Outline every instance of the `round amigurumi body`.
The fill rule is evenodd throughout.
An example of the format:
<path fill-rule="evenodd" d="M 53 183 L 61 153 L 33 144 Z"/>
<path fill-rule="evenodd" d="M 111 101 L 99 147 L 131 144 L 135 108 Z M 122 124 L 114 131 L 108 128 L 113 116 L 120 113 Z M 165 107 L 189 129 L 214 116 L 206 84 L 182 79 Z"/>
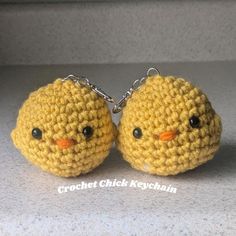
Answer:
<path fill-rule="evenodd" d="M 81 85 L 70 80 L 64 81 L 58 78 L 55 82 L 39 89 L 31 94 L 20 109 L 16 127 L 12 132 L 11 136 L 15 145 L 29 161 L 46 171 L 56 175 L 65 177 L 76 176 L 89 172 L 102 163 L 105 158 L 108 154 L 114 140 L 115 128 L 112 122 L 110 111 L 104 99 L 100 97 L 88 87 Z"/>
<path fill-rule="evenodd" d="M 219 148 L 221 132 L 221 122 L 220 117 L 216 114 L 206 96 L 198 89 L 183 79 L 170 76 L 164 77 L 158 75 L 153 76 L 149 76 L 144 83 L 138 90 L 134 91 L 131 97 L 127 101 L 126 105 L 123 109 L 122 117 L 119 124 L 117 144 L 118 148 L 122 153 L 125 160 L 129 162 L 133 168 L 153 174 L 166 176 L 173 175 L 192 169 L 212 159 L 215 153 Z"/>

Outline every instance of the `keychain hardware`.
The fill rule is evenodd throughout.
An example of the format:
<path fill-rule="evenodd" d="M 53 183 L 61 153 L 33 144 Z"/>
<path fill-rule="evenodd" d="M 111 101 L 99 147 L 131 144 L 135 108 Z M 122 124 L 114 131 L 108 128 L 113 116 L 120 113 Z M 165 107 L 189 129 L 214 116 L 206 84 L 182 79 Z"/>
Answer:
<path fill-rule="evenodd" d="M 83 76 L 76 76 L 72 74 L 69 75 L 62 79 L 62 81 L 70 80 L 76 83 L 81 85 L 86 86 L 96 93 L 98 95 L 104 99 L 106 101 L 112 103 L 114 103 L 114 99 L 102 90 L 102 89 L 91 83 L 90 82 L 87 77 Z"/>
<path fill-rule="evenodd" d="M 147 71 L 146 76 L 141 78 L 134 81 L 131 87 L 122 97 L 114 106 L 112 110 L 113 113 L 119 113 L 123 108 L 126 104 L 127 100 L 132 96 L 133 92 L 139 89 L 141 85 L 145 82 L 148 77 L 160 74 L 159 70 L 155 68 L 149 68 Z"/>

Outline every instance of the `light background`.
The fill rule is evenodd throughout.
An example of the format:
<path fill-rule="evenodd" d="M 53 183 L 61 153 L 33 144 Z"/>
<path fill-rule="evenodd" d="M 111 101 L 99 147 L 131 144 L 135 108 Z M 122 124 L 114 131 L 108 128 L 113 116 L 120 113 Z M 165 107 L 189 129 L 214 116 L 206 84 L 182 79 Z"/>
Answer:
<path fill-rule="evenodd" d="M 236 228 L 236 130 L 235 121 L 236 117 L 235 100 L 236 78 L 236 1 L 186 1 L 123 1 L 91 2 L 81 3 L 76 3 L 29 4 L 0 4 L 0 66 L 0 96 L 0 235 L 86 235 L 220 235 L 235 236 Z M 118 100 L 134 80 L 143 77 L 149 66 L 157 66 L 163 75 L 170 74 L 185 78 L 203 90 L 208 96 L 213 106 L 222 119 L 223 127 L 221 148 L 213 160 L 191 171 L 172 177 L 155 176 L 134 170 L 122 159 L 122 155 L 114 148 L 103 164 L 88 175 L 67 179 L 54 176 L 44 172 L 29 163 L 12 144 L 10 133 L 15 126 L 18 110 L 30 92 L 53 81 L 57 77 L 70 74 L 83 74 Z M 178 189 L 175 195 L 164 192 L 126 188 L 93 189 L 86 191 L 78 191 L 60 195 L 56 192 L 59 185 L 79 184 L 81 180 L 88 182 L 105 178 L 135 180 L 146 182 L 156 182 L 166 185 L 170 184 Z M 113 116 L 113 120 L 118 123 L 120 114 Z M 51 64 L 68 64 L 53 67 Z"/>
<path fill-rule="evenodd" d="M 59 75 L 65 75 L 79 71 L 83 74 L 87 74 L 92 81 L 117 99 L 129 87 L 133 80 L 142 76 L 151 64 L 103 65 L 27 66 L 8 66 L 0 67 L 0 76 L 1 80 L 0 93 L 0 121 L 0 220 L 0 235 L 18 235 L 31 236 L 36 234 L 40 236 L 51 235 L 59 236 L 72 235 L 113 235 L 161 236 L 170 235 L 220 235 L 235 236 L 236 228 L 236 163 L 235 90 L 236 62 L 211 62 L 195 63 L 158 63 L 158 67 L 163 74 L 174 74 L 185 78 L 203 89 L 207 94 L 214 108 L 222 118 L 223 128 L 221 148 L 217 153 L 213 160 L 191 171 L 175 176 L 164 177 L 151 175 L 132 169 L 128 163 L 124 161 L 121 154 L 114 148 L 102 165 L 90 173 L 76 178 L 60 178 L 44 172 L 27 161 L 14 146 L 10 138 L 10 132 L 15 127 L 16 119 L 19 108 L 30 92 L 53 81 Z M 172 185 L 178 189 L 176 195 L 165 192 L 127 188 L 101 188 L 58 194 L 57 190 L 58 186 L 76 184 L 82 181 L 89 182 L 115 178 L 119 179 L 136 180 L 147 183 L 154 182 L 167 186 Z M 114 121 L 118 122 L 118 115 L 113 116 Z"/>
<path fill-rule="evenodd" d="M 114 63 L 159 62 L 186 61 L 236 60 L 236 1 L 231 0 L 221 1 L 217 0 L 195 1 L 188 0 L 168 1 L 160 0 L 158 1 L 103 1 L 71 3 L 39 4 L 0 4 L 0 64 L 57 64 Z"/>

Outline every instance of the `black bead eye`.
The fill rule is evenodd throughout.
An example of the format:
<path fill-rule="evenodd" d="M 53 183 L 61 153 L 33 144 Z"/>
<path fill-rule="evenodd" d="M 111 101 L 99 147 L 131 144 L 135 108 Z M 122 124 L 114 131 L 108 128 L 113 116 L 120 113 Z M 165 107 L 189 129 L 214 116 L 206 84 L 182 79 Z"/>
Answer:
<path fill-rule="evenodd" d="M 88 126 L 86 126 L 83 130 L 82 132 L 86 139 L 90 138 L 93 134 L 93 130 L 92 127 Z"/>
<path fill-rule="evenodd" d="M 192 116 L 189 120 L 189 122 L 192 128 L 199 128 L 200 126 L 200 119 L 196 116 Z"/>
<path fill-rule="evenodd" d="M 42 131 L 38 128 L 33 128 L 32 131 L 32 136 L 36 139 L 40 140 L 42 137 Z"/>
<path fill-rule="evenodd" d="M 138 139 L 140 139 L 142 136 L 142 130 L 141 129 L 137 127 L 137 129 L 136 127 L 133 131 L 133 136 Z"/>

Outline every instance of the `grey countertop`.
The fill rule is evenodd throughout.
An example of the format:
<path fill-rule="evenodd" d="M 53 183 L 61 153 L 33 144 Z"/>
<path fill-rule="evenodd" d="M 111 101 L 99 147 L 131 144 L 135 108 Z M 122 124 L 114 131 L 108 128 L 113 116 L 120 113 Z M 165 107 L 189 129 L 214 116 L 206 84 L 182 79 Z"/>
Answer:
<path fill-rule="evenodd" d="M 61 77 L 73 73 L 86 75 L 94 82 L 115 97 L 120 98 L 132 81 L 144 75 L 147 68 L 154 65 L 137 64 L 123 65 L 83 65 L 61 66 L 22 66 L 0 67 L 0 182 L 0 235 L 7 235 L 166 235 L 236 235 L 236 158 L 235 154 L 236 134 L 235 120 L 236 116 L 235 102 L 236 76 L 236 62 L 212 62 L 210 63 L 175 63 L 169 64 L 161 63 L 157 65 L 162 74 L 170 74 L 183 77 L 191 81 L 202 89 L 208 96 L 217 112 L 221 115 L 223 123 L 222 145 L 214 159 L 206 164 L 192 171 L 174 177 L 158 177 L 139 172 L 131 168 L 123 159 L 114 147 L 109 156 L 102 165 L 89 174 L 75 178 L 64 178 L 56 177 L 44 172 L 27 162 L 14 147 L 10 139 L 9 134 L 15 125 L 18 109 L 30 92 L 52 81 L 57 77 Z M 68 186 L 85 182 L 101 181 L 106 179 L 112 180 L 114 179 L 131 181 L 136 180 L 144 183 L 157 182 L 162 185 L 172 186 L 178 189 L 176 193 L 165 192 L 156 190 L 124 187 L 100 188 L 81 190 L 59 194 L 57 190 L 59 186 Z M 118 122 L 120 116 L 114 115 L 114 122 Z"/>

